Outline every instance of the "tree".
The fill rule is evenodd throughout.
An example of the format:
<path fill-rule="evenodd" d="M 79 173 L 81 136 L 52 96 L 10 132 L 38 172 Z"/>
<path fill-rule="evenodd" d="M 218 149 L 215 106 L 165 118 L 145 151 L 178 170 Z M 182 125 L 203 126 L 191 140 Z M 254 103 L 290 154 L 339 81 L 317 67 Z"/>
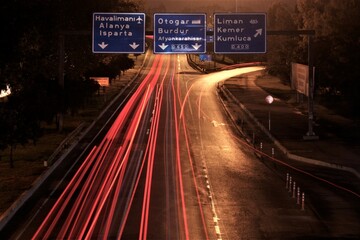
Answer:
<path fill-rule="evenodd" d="M 317 75 L 317 87 L 320 92 L 328 96 L 328 100 L 336 100 L 332 103 L 342 103 L 342 111 L 347 107 L 347 112 L 358 118 L 360 117 L 358 112 L 360 99 L 358 92 L 360 90 L 358 80 L 360 75 L 360 71 L 358 67 L 360 63 L 359 53 L 360 49 L 359 38 L 360 40 L 360 2 L 356 0 L 346 0 L 342 1 L 334 0 L 298 0 L 297 5 L 297 21 L 299 28 L 312 29 L 316 30 L 315 45 L 315 52 L 316 54 L 315 63 Z"/>
<path fill-rule="evenodd" d="M 70 110 L 71 114 L 74 115 L 78 112 L 78 110 L 84 106 L 86 100 L 99 90 L 99 84 L 93 80 L 82 78 L 79 77 L 75 79 L 73 79 L 66 77 L 65 76 L 64 102 L 64 108 Z"/>
<path fill-rule="evenodd" d="M 291 62 L 295 60 L 300 58 L 300 54 L 296 50 L 298 42 L 299 37 L 289 36 L 272 36 L 268 38 L 268 46 L 267 61 L 268 65 L 267 69 L 271 75 L 272 74 L 279 76 L 283 81 L 288 83 L 290 79 Z M 267 19 L 268 29 L 275 30 L 296 30 L 297 28 L 295 23 L 293 19 L 294 10 L 290 6 L 285 3 L 280 2 L 272 5 L 269 10 L 267 15 Z"/>
<path fill-rule="evenodd" d="M 14 167 L 13 158 L 14 140 L 15 136 L 16 126 L 14 123 L 16 122 L 16 111 L 9 109 L 4 108 L 4 104 L 3 103 L 0 109 L 0 150 L 5 150 L 9 145 L 10 149 L 9 165 L 11 169 L 12 168 Z"/>
<path fill-rule="evenodd" d="M 120 7 L 125 11 L 136 9 L 137 5 L 132 1 L 126 0 L 122 1 L 114 0 L 105 1 L 97 0 L 90 0 L 86 2 L 78 0 L 64 0 L 60 1 L 46 0 L 10 0 L 2 3 L 0 7 L 1 13 L 0 18 L 4 24 L 0 24 L 0 30 L 6 37 L 0 38 L 0 89 L 4 89 L 9 84 L 11 88 L 12 93 L 7 102 L 0 103 L 0 150 L 10 146 L 11 152 L 17 144 L 25 144 L 31 141 L 35 142 L 41 133 L 40 123 L 44 121 L 51 122 L 57 112 L 69 108 L 73 111 L 81 105 L 87 97 L 97 89 L 98 85 L 91 81 L 84 78 L 85 72 L 104 60 L 104 55 L 94 55 L 91 51 L 91 37 L 85 37 L 73 39 L 67 39 L 67 48 L 65 54 L 65 73 L 67 85 L 63 90 L 59 84 L 58 73 L 59 35 L 64 31 L 91 31 L 93 12 L 107 12 Z M 12 157 L 9 165 L 13 166 Z M 76 95 L 77 99 L 69 100 Z M 76 90 L 76 94 L 71 94 Z"/>
<path fill-rule="evenodd" d="M 40 136 L 41 132 L 38 117 L 30 110 L 34 109 L 28 105 L 32 105 L 32 101 L 25 101 L 22 99 L 25 95 L 19 95 L 13 94 L 9 96 L 9 102 L 5 104 L 2 104 L 0 111 L 1 115 L 0 120 L 1 127 L 0 128 L 0 148 L 4 149 L 9 146 L 10 152 L 9 162 L 10 168 L 14 168 L 13 156 L 14 150 L 18 144 L 25 145 L 30 139 L 35 143 L 37 138 Z"/>

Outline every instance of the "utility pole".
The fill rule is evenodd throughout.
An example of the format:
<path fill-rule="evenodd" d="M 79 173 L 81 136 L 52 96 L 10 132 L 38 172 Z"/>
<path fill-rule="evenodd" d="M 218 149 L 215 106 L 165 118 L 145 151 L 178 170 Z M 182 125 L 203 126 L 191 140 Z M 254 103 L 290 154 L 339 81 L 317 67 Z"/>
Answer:
<path fill-rule="evenodd" d="M 318 140 L 319 138 L 320 137 L 316 136 L 313 130 L 314 116 L 314 90 L 313 61 L 313 53 L 312 49 L 313 41 L 313 36 L 315 35 L 315 31 L 313 30 L 304 30 L 282 31 L 274 31 L 268 30 L 266 35 L 279 35 L 294 36 L 307 35 L 308 37 L 308 62 L 309 74 L 308 78 L 309 80 L 308 103 L 308 131 L 303 137 L 304 140 Z"/>
<path fill-rule="evenodd" d="M 90 36 L 92 32 L 88 31 L 61 31 L 59 35 L 59 56 L 58 77 L 58 83 L 62 90 L 64 90 L 64 71 L 65 51 L 65 37 L 68 36 L 76 36 L 81 35 Z M 57 115 L 57 123 L 58 131 L 61 132 L 63 128 L 63 114 L 64 113 L 60 112 Z"/>
<path fill-rule="evenodd" d="M 64 61 L 65 57 L 64 43 L 64 34 L 60 33 L 59 38 L 59 59 L 58 78 L 58 82 L 62 92 L 64 89 Z M 64 118 L 62 110 L 63 110 L 62 108 L 60 112 L 58 112 L 56 122 L 57 126 L 57 130 L 60 132 L 62 132 L 63 128 L 63 120 Z"/>
<path fill-rule="evenodd" d="M 313 130 L 314 116 L 314 84 L 313 63 L 313 57 L 312 49 L 313 41 L 313 37 L 312 35 L 308 35 L 308 58 L 309 78 L 308 101 L 308 132 L 303 136 L 304 140 L 318 140 L 319 138 L 320 137 L 316 136 Z"/>

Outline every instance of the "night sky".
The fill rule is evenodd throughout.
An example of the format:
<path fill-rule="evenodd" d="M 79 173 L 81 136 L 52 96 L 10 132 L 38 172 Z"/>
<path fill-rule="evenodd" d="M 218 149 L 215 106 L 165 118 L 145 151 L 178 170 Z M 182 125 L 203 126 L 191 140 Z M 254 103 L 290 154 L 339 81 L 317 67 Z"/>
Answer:
<path fill-rule="evenodd" d="M 195 1 L 191 0 L 181 0 L 183 1 L 175 0 L 147 0 L 143 2 L 145 2 L 146 8 L 150 8 L 154 9 L 158 8 L 161 9 L 165 7 L 167 11 L 173 11 L 177 12 L 181 11 L 185 11 L 202 12 L 206 8 L 214 6 L 221 6 L 221 9 L 217 8 L 213 11 L 223 10 L 221 11 L 230 11 L 235 12 L 236 6 L 237 4 L 238 11 L 265 11 L 276 0 L 225 0 L 221 1 L 211 0 L 199 0 Z M 289 3 L 289 0 L 285 1 Z"/>

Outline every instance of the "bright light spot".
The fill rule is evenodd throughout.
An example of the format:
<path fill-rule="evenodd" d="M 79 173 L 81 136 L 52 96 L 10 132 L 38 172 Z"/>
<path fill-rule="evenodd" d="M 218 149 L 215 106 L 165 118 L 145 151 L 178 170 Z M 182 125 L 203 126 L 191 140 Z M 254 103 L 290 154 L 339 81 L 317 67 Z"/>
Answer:
<path fill-rule="evenodd" d="M 271 104 L 274 100 L 274 98 L 270 95 L 268 95 L 265 99 L 265 101 L 269 104 Z"/>
<path fill-rule="evenodd" d="M 0 98 L 3 98 L 11 94 L 11 90 L 9 86 L 10 85 L 7 85 L 7 89 L 5 90 L 1 90 L 0 93 Z"/>
<path fill-rule="evenodd" d="M 227 80 L 227 79 L 240 75 L 248 73 L 253 72 L 259 71 L 265 69 L 265 67 L 259 66 L 255 66 L 253 67 L 247 67 L 234 69 L 230 70 L 226 70 L 210 74 L 209 74 L 204 77 L 207 83 L 212 84 Z"/>

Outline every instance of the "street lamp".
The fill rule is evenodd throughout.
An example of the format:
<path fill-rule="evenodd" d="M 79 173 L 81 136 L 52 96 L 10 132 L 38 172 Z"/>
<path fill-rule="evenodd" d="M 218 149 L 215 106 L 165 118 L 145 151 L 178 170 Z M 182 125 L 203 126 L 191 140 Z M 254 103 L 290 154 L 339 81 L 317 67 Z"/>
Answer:
<path fill-rule="evenodd" d="M 268 130 L 271 131 L 271 113 L 270 108 L 269 106 L 268 115 Z M 270 95 L 268 95 L 265 99 L 266 102 L 270 105 L 274 100 L 274 98 Z"/>

